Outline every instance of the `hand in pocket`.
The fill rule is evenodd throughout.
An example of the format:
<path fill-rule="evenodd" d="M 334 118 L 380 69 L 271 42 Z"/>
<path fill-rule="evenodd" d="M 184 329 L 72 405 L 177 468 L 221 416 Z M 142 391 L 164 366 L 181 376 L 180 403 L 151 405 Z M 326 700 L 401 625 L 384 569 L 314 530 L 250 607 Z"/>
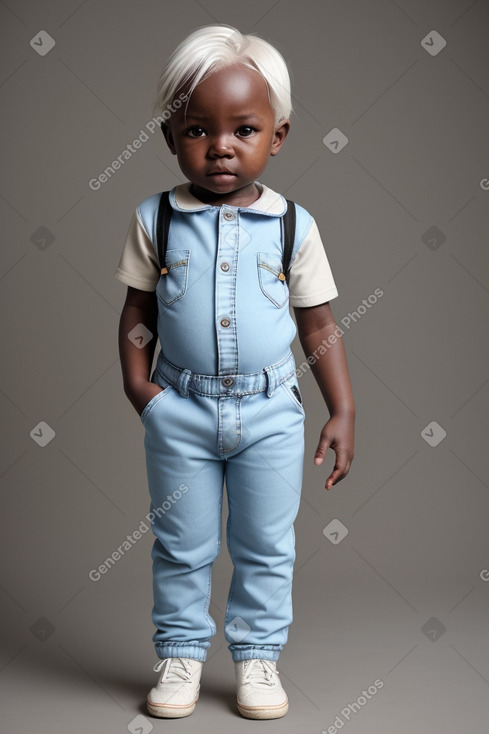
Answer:
<path fill-rule="evenodd" d="M 150 402 L 152 398 L 163 390 L 163 388 L 157 384 L 150 381 L 146 381 L 136 388 L 134 388 L 129 398 L 133 406 L 136 410 L 140 417 L 146 405 Z"/>

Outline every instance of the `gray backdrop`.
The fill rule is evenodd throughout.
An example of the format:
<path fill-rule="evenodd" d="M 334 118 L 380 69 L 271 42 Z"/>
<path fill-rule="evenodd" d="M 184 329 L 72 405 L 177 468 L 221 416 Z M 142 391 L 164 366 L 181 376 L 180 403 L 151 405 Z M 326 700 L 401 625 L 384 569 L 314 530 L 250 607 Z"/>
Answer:
<path fill-rule="evenodd" d="M 288 143 L 261 180 L 305 206 L 318 221 L 340 294 L 331 305 L 344 334 L 358 412 L 355 462 L 348 477 L 328 493 L 323 488 L 333 457 L 320 469 L 313 465 L 314 449 L 327 412 L 309 369 L 300 379 L 308 419 L 303 501 L 296 527 L 295 620 L 278 667 L 292 704 L 287 718 L 262 725 L 280 732 L 385 733 L 488 731 L 489 640 L 487 606 L 489 591 L 487 416 L 489 405 L 487 354 L 489 175 L 488 0 L 337 0 L 324 2 L 309 0 L 200 0 L 119 2 L 6 0 L 0 4 L 3 33 L 0 96 L 3 110 L 1 211 L 4 228 L 1 269 L 3 449 L 1 535 L 1 685 L 4 732 L 150 732 L 174 726 L 145 716 L 144 697 L 154 681 L 150 531 L 135 539 L 148 508 L 141 424 L 122 392 L 116 328 L 126 289 L 113 277 L 133 209 L 144 198 L 184 180 L 158 129 L 150 131 L 156 82 L 167 54 L 194 28 L 217 20 L 261 35 L 278 45 L 292 69 L 295 111 Z M 234 708 L 234 672 L 223 634 L 223 615 L 232 567 L 224 546 L 214 572 L 212 612 L 219 628 L 203 672 L 201 701 L 194 715 L 178 724 L 180 731 L 247 731 L 253 724 L 239 717 Z M 89 577 L 130 535 L 132 546 L 98 581 Z M 97 178 L 130 144 L 134 151 L 104 184 Z M 297 340 L 293 346 L 299 364 L 304 357 Z"/>

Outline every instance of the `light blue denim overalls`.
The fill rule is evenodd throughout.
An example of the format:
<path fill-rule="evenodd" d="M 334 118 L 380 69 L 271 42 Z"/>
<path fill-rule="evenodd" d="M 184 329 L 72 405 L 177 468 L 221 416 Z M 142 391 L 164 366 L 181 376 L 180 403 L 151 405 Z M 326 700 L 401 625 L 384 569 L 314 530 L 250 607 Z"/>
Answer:
<path fill-rule="evenodd" d="M 158 657 L 187 657 L 204 661 L 217 627 L 209 612 L 212 566 L 220 551 L 221 518 L 224 481 L 228 499 L 227 544 L 234 568 L 226 611 L 224 633 L 234 661 L 255 658 L 277 660 L 287 638 L 292 616 L 292 579 L 295 556 L 294 523 L 300 503 L 304 453 L 304 415 L 290 345 L 297 331 L 289 310 L 287 283 L 278 279 L 282 261 L 281 216 L 287 205 L 281 196 L 267 212 L 250 207 L 212 206 L 195 201 L 195 209 L 180 208 L 173 190 L 169 198 L 173 209 L 166 260 L 168 274 L 161 276 L 157 286 L 159 354 L 151 379 L 165 389 L 149 402 L 142 414 L 154 536 L 153 554 L 155 649 Z M 159 194 L 143 200 L 138 212 L 155 246 Z M 292 261 L 310 225 L 311 216 L 296 204 L 297 224 Z"/>

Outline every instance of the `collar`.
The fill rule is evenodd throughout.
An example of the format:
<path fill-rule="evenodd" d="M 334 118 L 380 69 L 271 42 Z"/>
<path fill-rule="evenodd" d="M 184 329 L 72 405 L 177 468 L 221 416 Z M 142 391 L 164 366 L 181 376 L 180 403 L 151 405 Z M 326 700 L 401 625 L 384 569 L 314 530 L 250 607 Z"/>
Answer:
<path fill-rule="evenodd" d="M 256 184 L 260 192 L 259 198 L 248 207 L 236 207 L 225 205 L 230 209 L 236 209 L 271 216 L 283 216 L 287 207 L 284 197 L 256 180 Z M 220 208 L 209 204 L 205 204 L 194 196 L 190 190 L 191 182 L 186 182 L 173 188 L 170 193 L 170 204 L 176 211 L 193 212 L 211 209 Z"/>

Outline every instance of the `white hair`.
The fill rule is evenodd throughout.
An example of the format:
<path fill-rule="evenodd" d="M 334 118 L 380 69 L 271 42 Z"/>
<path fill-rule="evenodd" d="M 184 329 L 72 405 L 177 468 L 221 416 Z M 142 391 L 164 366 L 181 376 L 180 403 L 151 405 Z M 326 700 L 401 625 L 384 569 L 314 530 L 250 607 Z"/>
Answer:
<path fill-rule="evenodd" d="M 292 110 L 289 72 L 285 60 L 275 47 L 263 39 L 253 34 L 243 35 L 235 28 L 224 24 L 204 26 L 191 33 L 175 50 L 164 67 L 158 83 L 154 110 L 168 119 L 172 101 L 183 86 L 191 82 L 187 96 L 187 101 L 197 84 L 219 69 L 237 63 L 259 72 L 266 82 L 270 103 L 275 114 L 275 123 L 288 118 Z"/>

